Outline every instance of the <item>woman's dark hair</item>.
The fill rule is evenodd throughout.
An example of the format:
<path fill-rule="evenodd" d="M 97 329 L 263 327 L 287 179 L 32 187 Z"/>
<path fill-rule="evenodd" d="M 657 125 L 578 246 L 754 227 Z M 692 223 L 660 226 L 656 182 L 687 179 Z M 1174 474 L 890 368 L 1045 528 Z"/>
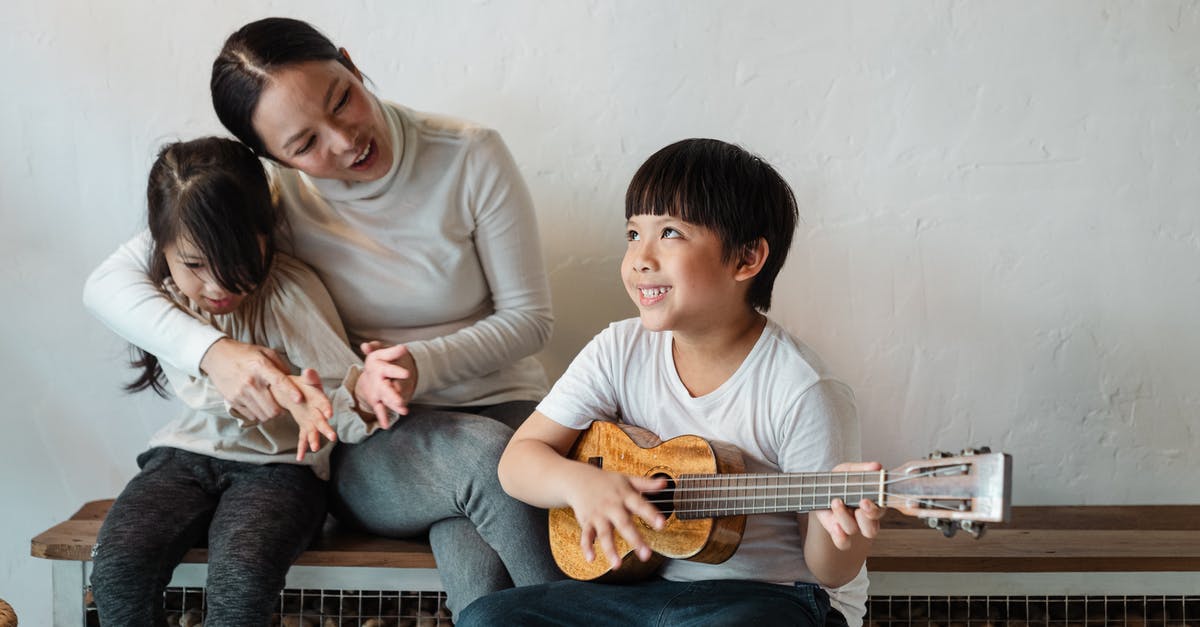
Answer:
<path fill-rule="evenodd" d="M 764 238 L 768 245 L 768 257 L 759 273 L 753 279 L 747 295 L 749 305 L 763 312 L 769 310 L 774 282 L 787 257 L 798 218 L 797 205 L 791 188 L 773 167 L 759 157 L 736 145 L 713 139 L 686 139 L 664 147 L 647 159 L 634 175 L 626 194 L 625 216 L 627 220 L 634 215 L 669 215 L 710 229 L 717 233 L 723 245 L 723 261 L 728 263 Z"/>
<path fill-rule="evenodd" d="M 230 139 L 208 137 L 185 142 L 170 143 L 161 149 L 150 171 L 147 189 L 148 223 L 151 240 L 151 250 L 148 262 L 148 278 L 158 287 L 171 274 L 163 249 L 182 240 L 191 243 L 204 258 L 208 270 L 224 289 L 237 294 L 248 293 L 265 280 L 270 270 L 276 247 L 276 230 L 280 220 L 262 164 L 246 146 Z M 131 393 L 149 388 L 166 397 L 163 374 L 157 357 L 135 346 L 134 367 L 142 369 L 141 376 L 124 388 Z"/>
<path fill-rule="evenodd" d="M 302 62 L 335 60 L 353 72 L 358 72 L 351 61 L 326 37 L 308 23 L 296 19 L 273 17 L 251 22 L 229 36 L 213 64 L 210 82 L 211 95 L 215 112 L 226 129 L 260 156 L 274 159 L 252 126 L 252 117 L 265 85 L 273 72 L 283 67 Z"/>

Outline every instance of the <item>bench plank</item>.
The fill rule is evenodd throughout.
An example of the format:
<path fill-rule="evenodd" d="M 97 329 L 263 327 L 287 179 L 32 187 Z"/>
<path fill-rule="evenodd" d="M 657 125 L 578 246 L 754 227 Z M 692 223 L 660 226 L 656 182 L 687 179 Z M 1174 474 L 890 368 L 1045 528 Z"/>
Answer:
<path fill-rule="evenodd" d="M 1200 572 L 1200 506 L 1014 506 L 1010 523 L 990 526 L 979 541 L 963 533 L 947 539 L 921 521 L 889 511 L 867 563 L 869 570 L 893 572 L 1114 572 L 1181 571 Z M 410 568 L 437 568 L 428 543 L 417 540 L 395 540 L 354 532 L 328 530 L 295 562 L 299 565 Z M 87 503 L 73 517 L 36 536 L 31 543 L 32 556 L 55 560 L 87 561 L 102 521 L 113 501 L 109 499 Z M 199 547 L 186 553 L 185 563 L 206 563 L 207 551 Z"/>
<path fill-rule="evenodd" d="M 431 550 L 426 542 L 389 539 L 355 532 L 327 531 L 295 561 L 297 565 L 415 568 L 437 568 Z M 113 503 L 113 499 L 88 502 L 68 520 L 53 526 L 31 540 L 31 553 L 34 557 L 55 560 L 90 561 L 92 549 L 104 517 Z M 189 551 L 183 559 L 183 563 L 207 563 L 207 549 L 196 548 Z"/>

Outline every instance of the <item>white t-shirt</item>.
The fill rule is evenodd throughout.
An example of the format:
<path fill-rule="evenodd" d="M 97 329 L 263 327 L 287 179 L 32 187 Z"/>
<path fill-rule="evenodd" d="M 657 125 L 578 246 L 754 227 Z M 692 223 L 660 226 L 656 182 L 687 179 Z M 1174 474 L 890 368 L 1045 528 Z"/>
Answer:
<path fill-rule="evenodd" d="M 635 317 L 609 325 L 582 350 L 537 408 L 541 413 L 568 428 L 584 430 L 595 420 L 621 421 L 650 430 L 663 440 L 688 434 L 732 444 L 742 451 L 747 473 L 827 471 L 842 462 L 860 459 L 859 425 L 850 388 L 830 376 L 814 352 L 770 320 L 751 351 L 732 376 L 713 392 L 694 399 L 679 379 L 672 356 L 672 333 L 647 331 Z M 670 580 L 745 579 L 789 584 L 796 581 L 816 582 L 804 562 L 803 545 L 795 513 L 748 515 L 743 539 L 733 557 L 719 565 L 670 559 L 660 574 Z M 867 581 L 865 567 L 851 583 L 829 591 L 833 605 L 854 625 L 860 623 L 865 612 Z"/>

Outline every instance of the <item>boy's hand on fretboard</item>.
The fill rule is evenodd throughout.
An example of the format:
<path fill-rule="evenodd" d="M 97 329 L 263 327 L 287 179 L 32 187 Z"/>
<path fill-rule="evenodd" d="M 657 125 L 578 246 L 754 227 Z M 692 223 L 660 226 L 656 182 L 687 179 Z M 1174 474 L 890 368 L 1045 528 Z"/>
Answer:
<path fill-rule="evenodd" d="M 815 511 L 815 515 L 837 548 L 844 551 L 851 548 L 852 539 L 857 535 L 871 540 L 878 534 L 885 509 L 868 499 L 863 498 L 853 508 L 849 507 L 840 499 L 834 499 L 831 503 L 831 509 Z M 877 462 L 840 463 L 832 472 L 869 472 L 881 470 L 882 466 Z"/>

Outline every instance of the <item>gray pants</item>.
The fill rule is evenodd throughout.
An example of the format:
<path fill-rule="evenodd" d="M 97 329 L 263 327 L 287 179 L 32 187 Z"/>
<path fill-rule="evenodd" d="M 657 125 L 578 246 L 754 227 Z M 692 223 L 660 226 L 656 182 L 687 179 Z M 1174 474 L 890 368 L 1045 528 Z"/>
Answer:
<path fill-rule="evenodd" d="M 110 509 L 97 538 L 91 582 L 101 624 L 126 627 L 164 626 L 163 591 L 184 554 L 207 538 L 209 567 L 206 585 L 206 627 L 268 625 L 273 610 L 277 607 L 287 571 L 321 527 L 325 514 L 326 486 L 307 466 L 284 464 L 259 465 L 222 460 L 177 449 L 163 447 L 149 450 L 137 458 L 142 471 L 130 481 Z"/>
<path fill-rule="evenodd" d="M 504 493 L 497 478 L 497 464 L 513 429 L 535 410 L 535 402 L 512 402 L 491 407 L 446 409 L 415 407 L 388 430 L 377 432 L 360 444 L 339 444 L 332 454 L 331 506 L 339 520 L 382 536 L 395 537 L 428 536 L 448 598 L 447 605 L 454 615 L 478 598 L 499 590 L 562 579 L 548 548 L 547 512 L 521 503 Z"/>

